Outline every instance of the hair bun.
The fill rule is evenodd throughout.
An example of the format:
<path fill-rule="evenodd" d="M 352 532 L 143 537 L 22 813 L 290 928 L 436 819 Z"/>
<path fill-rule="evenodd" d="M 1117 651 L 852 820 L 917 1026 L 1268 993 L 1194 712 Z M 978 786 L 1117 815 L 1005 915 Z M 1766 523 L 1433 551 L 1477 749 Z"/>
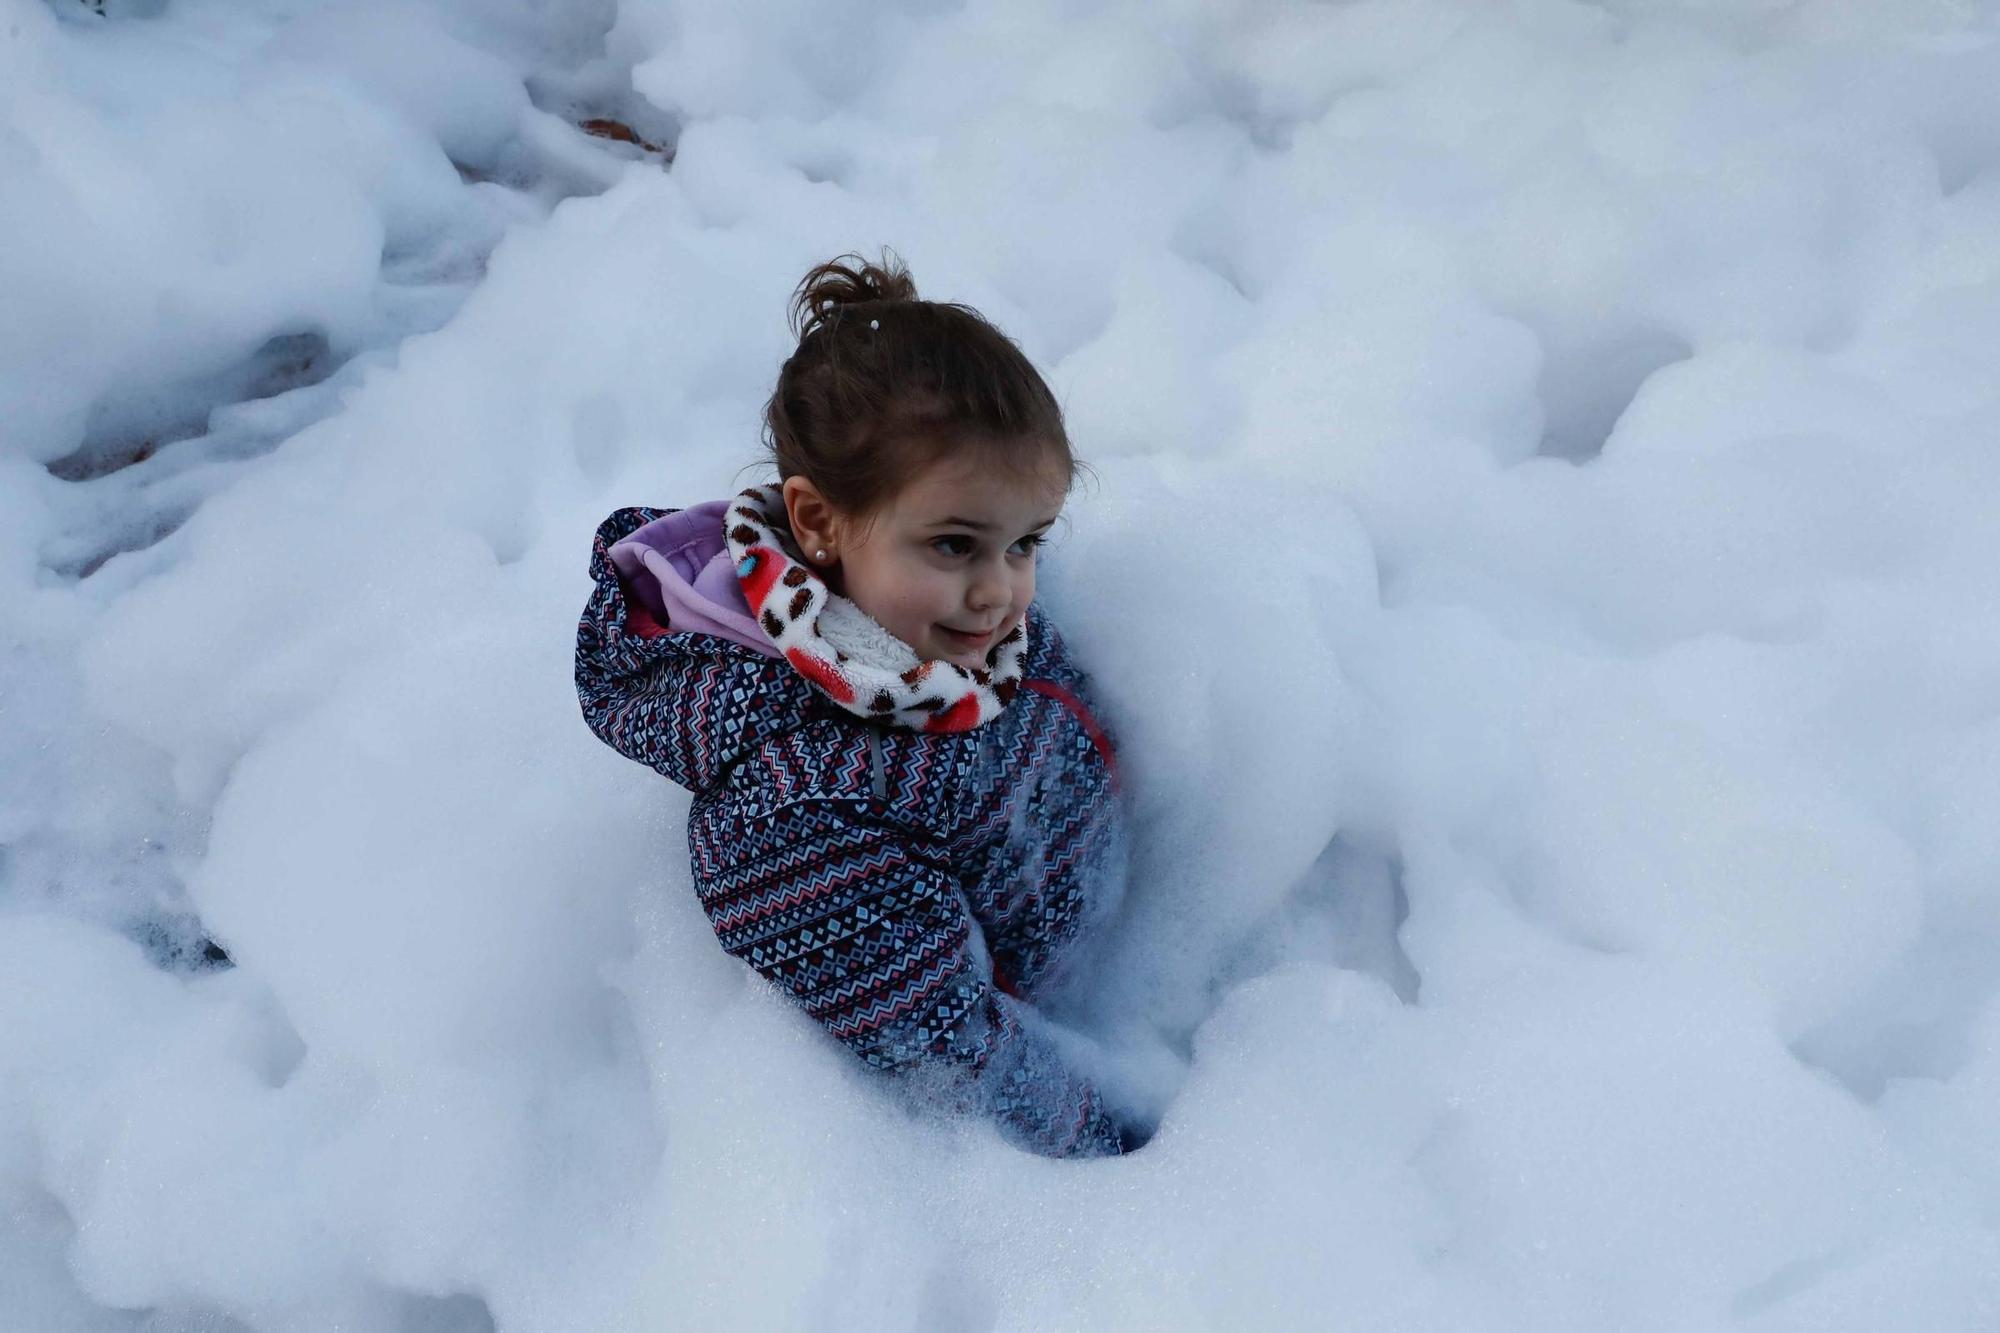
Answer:
<path fill-rule="evenodd" d="M 873 515 L 912 478 L 947 457 L 1020 476 L 1074 481 L 1077 469 L 1057 398 L 1018 345 L 969 305 L 920 299 L 906 267 L 885 248 L 878 263 L 849 253 L 813 267 L 799 283 L 790 306 L 798 343 L 784 362 L 764 412 L 764 436 L 780 479 L 804 477 L 837 513 L 855 520 Z"/>
<path fill-rule="evenodd" d="M 791 325 L 801 340 L 832 324 L 844 307 L 916 301 L 918 291 L 905 265 L 890 251 L 884 250 L 879 263 L 871 262 L 856 252 L 840 255 L 811 269 L 796 287 L 791 310 Z"/>

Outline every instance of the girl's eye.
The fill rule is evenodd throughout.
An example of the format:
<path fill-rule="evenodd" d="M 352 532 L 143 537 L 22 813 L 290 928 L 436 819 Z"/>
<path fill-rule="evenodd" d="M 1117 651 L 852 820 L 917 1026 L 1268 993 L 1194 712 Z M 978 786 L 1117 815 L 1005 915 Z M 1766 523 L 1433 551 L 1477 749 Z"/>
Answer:
<path fill-rule="evenodd" d="M 931 544 L 934 549 L 945 555 L 956 558 L 971 554 L 976 544 L 972 537 L 960 534 L 952 534 L 933 538 Z M 1043 535 L 1037 534 L 1024 537 L 1015 543 L 1015 548 L 1022 554 L 1031 554 L 1042 545 L 1045 539 Z"/>

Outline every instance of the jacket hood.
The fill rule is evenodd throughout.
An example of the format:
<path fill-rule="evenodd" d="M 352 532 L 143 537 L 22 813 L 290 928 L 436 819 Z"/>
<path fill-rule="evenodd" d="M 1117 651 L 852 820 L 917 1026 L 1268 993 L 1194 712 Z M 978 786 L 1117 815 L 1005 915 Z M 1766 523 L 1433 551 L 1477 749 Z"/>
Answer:
<path fill-rule="evenodd" d="M 674 515 L 651 508 L 624 508 L 612 514 L 598 528 L 590 563 L 593 591 L 578 625 L 574 678 L 585 721 L 601 740 L 693 792 L 714 788 L 738 762 L 769 741 L 805 724 L 818 707 L 813 689 L 784 659 L 734 634 L 727 601 L 701 591 L 715 584 L 699 539 L 680 545 L 669 539 L 676 526 L 656 527 L 622 558 L 636 571 L 628 584 L 611 552 L 632 535 Z M 694 629 L 694 613 L 707 617 L 703 629 Z"/>
<path fill-rule="evenodd" d="M 716 500 L 667 513 L 637 528 L 609 548 L 609 556 L 631 594 L 661 626 L 715 635 L 775 658 L 780 652 L 753 619 L 724 537 L 723 520 L 729 501 Z"/>

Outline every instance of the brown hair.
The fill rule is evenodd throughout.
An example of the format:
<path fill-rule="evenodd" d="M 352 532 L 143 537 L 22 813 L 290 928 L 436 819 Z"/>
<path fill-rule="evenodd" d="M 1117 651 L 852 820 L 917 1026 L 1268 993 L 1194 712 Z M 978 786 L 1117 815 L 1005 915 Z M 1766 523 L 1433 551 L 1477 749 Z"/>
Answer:
<path fill-rule="evenodd" d="M 1043 378 L 1014 342 L 969 306 L 921 300 L 907 268 L 886 249 L 878 265 L 857 254 L 844 254 L 811 269 L 795 288 L 790 317 L 799 345 L 784 364 L 765 410 L 765 440 L 782 479 L 802 473 L 837 510 L 863 520 L 887 503 L 908 480 L 939 460 L 975 448 L 995 465 L 1024 472 L 1054 464 L 1069 484 L 1077 470 L 1058 403 Z"/>

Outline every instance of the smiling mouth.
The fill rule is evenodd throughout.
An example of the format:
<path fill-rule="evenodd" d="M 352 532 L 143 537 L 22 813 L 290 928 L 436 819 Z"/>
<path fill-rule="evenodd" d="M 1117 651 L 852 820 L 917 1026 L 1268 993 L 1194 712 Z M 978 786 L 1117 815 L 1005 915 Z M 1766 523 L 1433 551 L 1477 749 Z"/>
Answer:
<path fill-rule="evenodd" d="M 969 646 L 977 645 L 983 643 L 992 637 L 998 627 L 975 633 L 958 630 L 948 626 L 939 626 L 948 636 Z"/>

